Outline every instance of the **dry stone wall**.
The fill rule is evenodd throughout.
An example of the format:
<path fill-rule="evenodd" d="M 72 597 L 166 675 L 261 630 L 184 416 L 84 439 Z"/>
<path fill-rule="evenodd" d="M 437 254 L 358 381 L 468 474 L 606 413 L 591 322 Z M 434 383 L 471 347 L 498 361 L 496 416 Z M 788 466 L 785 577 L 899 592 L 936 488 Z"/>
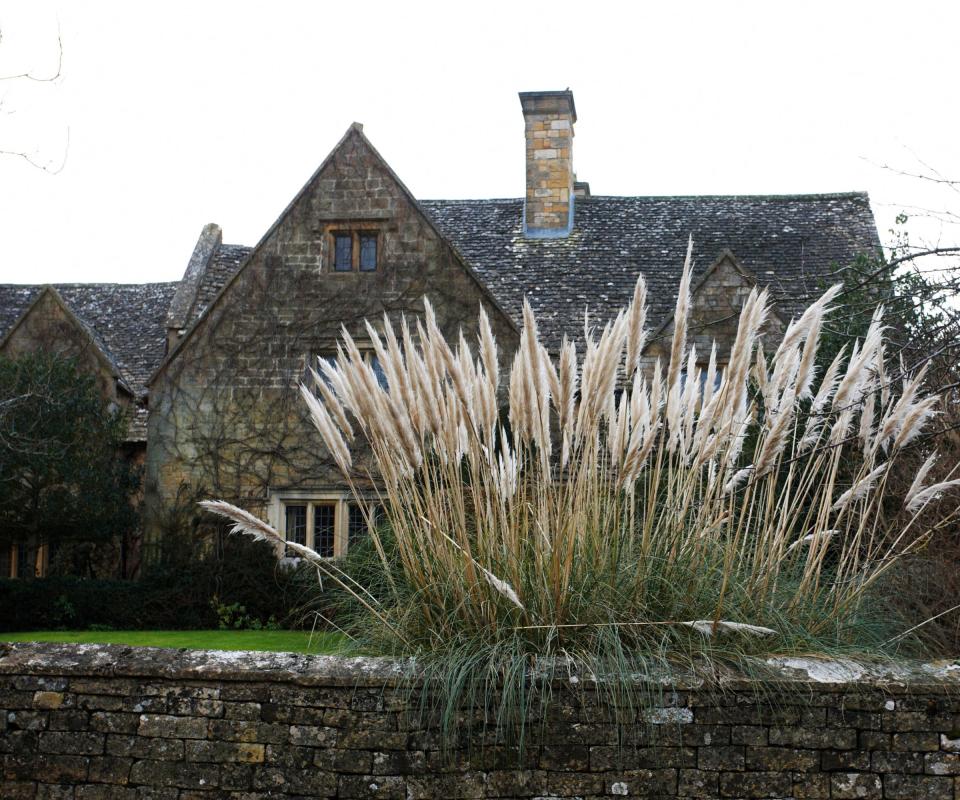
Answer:
<path fill-rule="evenodd" d="M 616 796 L 675 798 L 888 798 L 892 800 L 956 800 L 960 795 L 960 667 L 925 665 L 871 671 L 859 665 L 798 661 L 782 663 L 776 679 L 762 684 L 731 677 L 717 690 L 690 675 L 663 691 L 661 702 L 638 713 L 638 723 L 618 730 L 592 690 L 559 685 L 546 723 L 518 762 L 516 753 L 487 737 L 462 735 L 451 753 L 442 753 L 437 729 L 412 721 L 397 665 L 379 660 L 255 653 L 221 653 L 104 646 L 4 645 L 0 647 L 0 797 L 82 800 L 253 800 L 257 798 L 590 798 Z"/>

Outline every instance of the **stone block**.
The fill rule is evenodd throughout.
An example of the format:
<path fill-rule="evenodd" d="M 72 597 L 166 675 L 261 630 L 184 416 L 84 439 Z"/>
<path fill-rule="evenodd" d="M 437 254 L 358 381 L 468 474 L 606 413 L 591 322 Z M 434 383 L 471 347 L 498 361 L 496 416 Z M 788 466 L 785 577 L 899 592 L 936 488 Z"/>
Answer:
<path fill-rule="evenodd" d="M 105 735 L 100 733 L 82 732 L 68 731 L 70 732 L 43 732 L 39 738 L 39 751 L 45 753 L 69 755 L 98 755 L 104 752 Z"/>
<path fill-rule="evenodd" d="M 931 752 L 939 750 L 939 738 L 938 734 L 931 732 L 911 732 L 907 733 L 893 733 L 892 739 L 891 749 L 896 752 Z"/>
<path fill-rule="evenodd" d="M 341 776 L 337 782 L 337 797 L 342 798 L 384 798 L 388 800 L 404 800 L 406 796 L 406 789 L 403 779 L 397 776 L 369 776 Z"/>
<path fill-rule="evenodd" d="M 108 755 L 142 759 L 180 761 L 184 759 L 184 741 L 175 739 L 138 737 L 119 735 L 107 735 L 105 750 Z"/>
<path fill-rule="evenodd" d="M 768 729 L 766 726 L 754 725 L 735 725 L 730 728 L 730 743 L 736 745 L 746 745 L 761 746 L 768 744 Z"/>
<path fill-rule="evenodd" d="M 786 796 L 790 793 L 792 786 L 792 778 L 788 773 L 776 772 L 721 772 L 719 780 L 721 797 L 738 798 L 778 798 Z"/>
<path fill-rule="evenodd" d="M 64 692 L 67 688 L 69 684 L 65 677 L 22 675 L 18 675 L 13 677 L 10 683 L 15 690 L 22 691 L 33 691 Z"/>
<path fill-rule="evenodd" d="M 818 751 L 784 747 L 757 747 L 747 746 L 746 751 L 746 769 L 753 771 L 787 771 L 808 772 L 817 771 L 820 766 L 820 755 Z"/>
<path fill-rule="evenodd" d="M 294 725 L 289 728 L 289 743 L 296 745 L 319 747 L 336 747 L 339 732 L 336 728 L 321 726 L 302 726 Z"/>
<path fill-rule="evenodd" d="M 111 785 L 88 785 L 76 787 L 74 797 L 78 800 L 137 800 L 138 796 L 136 789 L 123 786 Z"/>
<path fill-rule="evenodd" d="M 853 750 L 824 750 L 821 754 L 821 770 L 828 772 L 840 771 L 845 772 L 862 771 L 871 770 L 871 755 L 869 751 Z"/>
<path fill-rule="evenodd" d="M 485 775 L 478 772 L 464 772 L 455 774 L 441 775 L 415 775 L 403 779 L 406 800 L 433 800 L 437 798 L 454 798 L 475 799 L 487 797 Z"/>
<path fill-rule="evenodd" d="M 315 750 L 314 763 L 318 768 L 331 772 L 337 772 L 353 774 L 383 774 L 373 768 L 374 754 L 371 750 L 340 749 L 324 749 Z M 397 753 L 398 756 L 402 756 L 406 753 Z M 377 755 L 384 756 L 383 752 Z"/>
<path fill-rule="evenodd" d="M 882 797 L 882 786 L 880 777 L 869 773 L 838 773 L 831 776 L 831 787 L 832 797 L 842 800 L 847 800 L 853 798 L 860 798 L 864 800 L 869 800 Z"/>
<path fill-rule="evenodd" d="M 224 718 L 234 720 L 248 720 L 255 721 L 261 719 L 261 704 L 253 702 L 224 702 Z"/>
<path fill-rule="evenodd" d="M 769 729 L 769 744 L 805 748 L 829 748 L 837 750 L 854 749 L 857 743 L 857 731 L 853 729 L 841 728 L 823 728 L 792 726 L 774 726 Z"/>
<path fill-rule="evenodd" d="M 727 771 L 744 770 L 746 761 L 745 748 L 741 746 L 720 746 L 716 747 L 702 747 L 697 750 L 697 768 L 701 770 Z"/>
<path fill-rule="evenodd" d="M 885 800 L 953 800 L 953 793 L 954 779 L 947 777 L 887 774 L 883 776 L 883 787 Z"/>
<path fill-rule="evenodd" d="M 793 800 L 826 800 L 831 797 L 830 775 L 820 773 L 793 773 L 793 787 L 792 796 Z"/>
<path fill-rule="evenodd" d="M 101 710 L 108 711 L 119 711 L 123 709 L 123 698 L 118 696 L 106 695 L 77 695 L 75 699 L 75 705 L 79 708 L 91 711 Z"/>
<path fill-rule="evenodd" d="M 414 750 L 406 752 L 393 751 L 373 753 L 372 767 L 364 771 L 374 774 L 397 774 L 401 775 L 416 774 L 422 774 L 426 769 L 426 755 L 424 751 Z"/>
<path fill-rule="evenodd" d="M 92 758 L 89 763 L 88 779 L 93 782 L 102 783 L 119 784 L 123 785 L 127 783 L 133 762 L 131 758 L 107 757 Z"/>
<path fill-rule="evenodd" d="M 34 731 L 39 731 L 46 730 L 48 726 L 48 713 L 37 711 L 31 711 L 19 710 L 6 713 L 6 719 L 7 725 L 11 730 Z"/>
<path fill-rule="evenodd" d="M 33 706 L 38 709 L 47 710 L 52 710 L 60 708 L 64 702 L 65 696 L 63 692 L 47 691 L 36 691 L 33 696 Z"/>
<path fill-rule="evenodd" d="M 218 787 L 219 779 L 219 768 L 214 765 L 164 761 L 141 760 L 133 763 L 128 781 L 133 784 L 143 784 L 162 787 L 174 787 L 186 789 L 213 789 Z"/>
<path fill-rule="evenodd" d="M 139 723 L 137 732 L 139 736 L 150 737 L 193 739 L 204 739 L 207 734 L 207 720 L 202 718 L 181 717 L 166 715 L 144 714 L 139 717 Z"/>
<path fill-rule="evenodd" d="M 89 726 L 91 730 L 105 733 L 136 734 L 140 724 L 140 719 L 138 714 L 110 712 L 92 712 L 89 717 Z"/>
<path fill-rule="evenodd" d="M 265 745 L 257 743 L 247 743 L 221 742 L 197 740 L 185 740 L 184 745 L 185 758 L 187 762 L 240 763 L 249 764 L 263 763 L 265 756 Z"/>
<path fill-rule="evenodd" d="M 48 712 L 48 729 L 54 731 L 82 731 L 90 727 L 90 717 L 86 711 L 66 709 Z"/>
<path fill-rule="evenodd" d="M 715 798 L 719 792 L 719 773 L 712 771 L 704 771 L 696 769 L 680 769 L 678 779 L 678 796 L 693 798 Z"/>
<path fill-rule="evenodd" d="M 924 772 L 924 757 L 923 753 L 891 752 L 878 751 L 871 754 L 871 771 L 879 773 L 892 773 L 915 774 Z"/>
<path fill-rule="evenodd" d="M 960 775 L 960 753 L 946 752 L 939 752 L 937 753 L 929 753 L 924 756 L 924 771 L 929 774 L 936 775 Z"/>

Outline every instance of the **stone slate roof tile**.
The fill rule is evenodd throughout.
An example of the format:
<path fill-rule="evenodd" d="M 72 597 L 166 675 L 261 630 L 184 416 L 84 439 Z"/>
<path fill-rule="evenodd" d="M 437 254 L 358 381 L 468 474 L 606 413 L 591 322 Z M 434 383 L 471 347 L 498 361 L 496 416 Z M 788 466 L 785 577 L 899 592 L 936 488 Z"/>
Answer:
<path fill-rule="evenodd" d="M 788 317 L 795 314 L 859 254 L 879 255 L 880 243 L 866 193 L 771 196 L 616 197 L 598 196 L 576 199 L 574 229 L 566 239 L 526 239 L 522 232 L 523 200 L 426 200 L 420 204 L 483 280 L 508 313 L 519 321 L 523 296 L 527 296 L 536 312 L 546 341 L 555 347 L 563 334 L 579 339 L 585 307 L 595 319 L 608 319 L 629 302 L 638 273 L 642 271 L 647 281 L 652 326 L 665 321 L 672 313 L 689 235 L 694 239 L 695 281 L 727 248 L 760 283 L 771 287 L 781 312 Z"/>
<path fill-rule="evenodd" d="M 239 245 L 221 244 L 216 251 L 209 263 L 198 288 L 193 317 L 199 317 L 231 276 L 235 273 L 247 256 L 252 252 L 253 248 Z"/>
<path fill-rule="evenodd" d="M 70 309 L 87 328 L 108 359 L 115 365 L 124 382 L 140 402 L 146 397 L 145 383 L 164 357 L 166 342 L 166 314 L 177 285 L 172 282 L 143 284 L 58 284 L 53 286 Z M 0 338 L 4 337 L 43 287 L 38 285 L 24 285 L 0 284 Z M 131 424 L 131 442 L 146 439 L 146 410 L 137 409 Z"/>

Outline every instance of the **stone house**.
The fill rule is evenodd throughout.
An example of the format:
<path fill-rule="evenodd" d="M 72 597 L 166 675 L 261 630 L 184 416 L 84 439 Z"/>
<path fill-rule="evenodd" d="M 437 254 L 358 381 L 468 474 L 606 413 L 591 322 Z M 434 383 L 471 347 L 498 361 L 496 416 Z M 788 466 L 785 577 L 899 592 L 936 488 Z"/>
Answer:
<path fill-rule="evenodd" d="M 695 245 L 694 336 L 702 343 L 717 338 L 721 360 L 730 345 L 742 299 L 754 284 L 769 286 L 778 304 L 771 335 L 858 256 L 882 256 L 868 197 L 862 193 L 778 196 L 619 197 L 594 195 L 574 174 L 572 151 L 576 111 L 571 91 L 520 93 L 526 148 L 526 192 L 523 198 L 482 200 L 417 200 L 374 148 L 358 123 L 353 125 L 254 247 L 225 244 L 218 226 L 206 225 L 180 282 L 142 286 L 0 287 L 0 354 L 31 346 L 55 346 L 71 327 L 86 333 L 92 368 L 102 370 L 105 386 L 137 407 L 130 442 L 143 447 L 146 533 L 156 541 L 165 531 L 195 524 L 197 498 L 218 496 L 258 512 L 287 534 L 331 556 L 342 554 L 363 527 L 364 515 L 356 508 L 308 420 L 295 387 L 318 358 L 333 358 L 343 326 L 362 344 L 367 338 L 364 321 L 423 314 L 423 298 L 428 296 L 448 337 L 473 330 L 479 307 L 485 307 L 506 358 L 517 341 L 522 298 L 530 299 L 549 347 L 556 348 L 563 336 L 579 338 L 585 315 L 605 320 L 629 300 L 638 272 L 646 275 L 654 333 L 647 355 L 652 359 L 666 338 L 688 237 Z M 122 337 L 118 328 L 137 316 L 144 321 L 137 333 Z M 358 484 L 373 489 L 362 456 L 356 464 Z M 84 294 L 130 300 L 84 305 Z"/>

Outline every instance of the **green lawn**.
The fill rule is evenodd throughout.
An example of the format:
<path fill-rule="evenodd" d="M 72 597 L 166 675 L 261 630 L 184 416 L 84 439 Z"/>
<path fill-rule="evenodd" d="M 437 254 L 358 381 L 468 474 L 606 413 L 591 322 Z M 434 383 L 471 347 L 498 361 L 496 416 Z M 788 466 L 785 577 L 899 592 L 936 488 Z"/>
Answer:
<path fill-rule="evenodd" d="M 175 648 L 226 650 L 246 650 L 292 652 L 315 654 L 329 654 L 338 652 L 345 646 L 345 639 L 341 635 L 321 632 L 312 635 L 308 632 L 281 630 L 244 631 L 224 630 L 161 630 L 157 631 L 42 631 L 7 633 L 0 633 L 0 642 L 49 642 L 118 644 Z"/>

